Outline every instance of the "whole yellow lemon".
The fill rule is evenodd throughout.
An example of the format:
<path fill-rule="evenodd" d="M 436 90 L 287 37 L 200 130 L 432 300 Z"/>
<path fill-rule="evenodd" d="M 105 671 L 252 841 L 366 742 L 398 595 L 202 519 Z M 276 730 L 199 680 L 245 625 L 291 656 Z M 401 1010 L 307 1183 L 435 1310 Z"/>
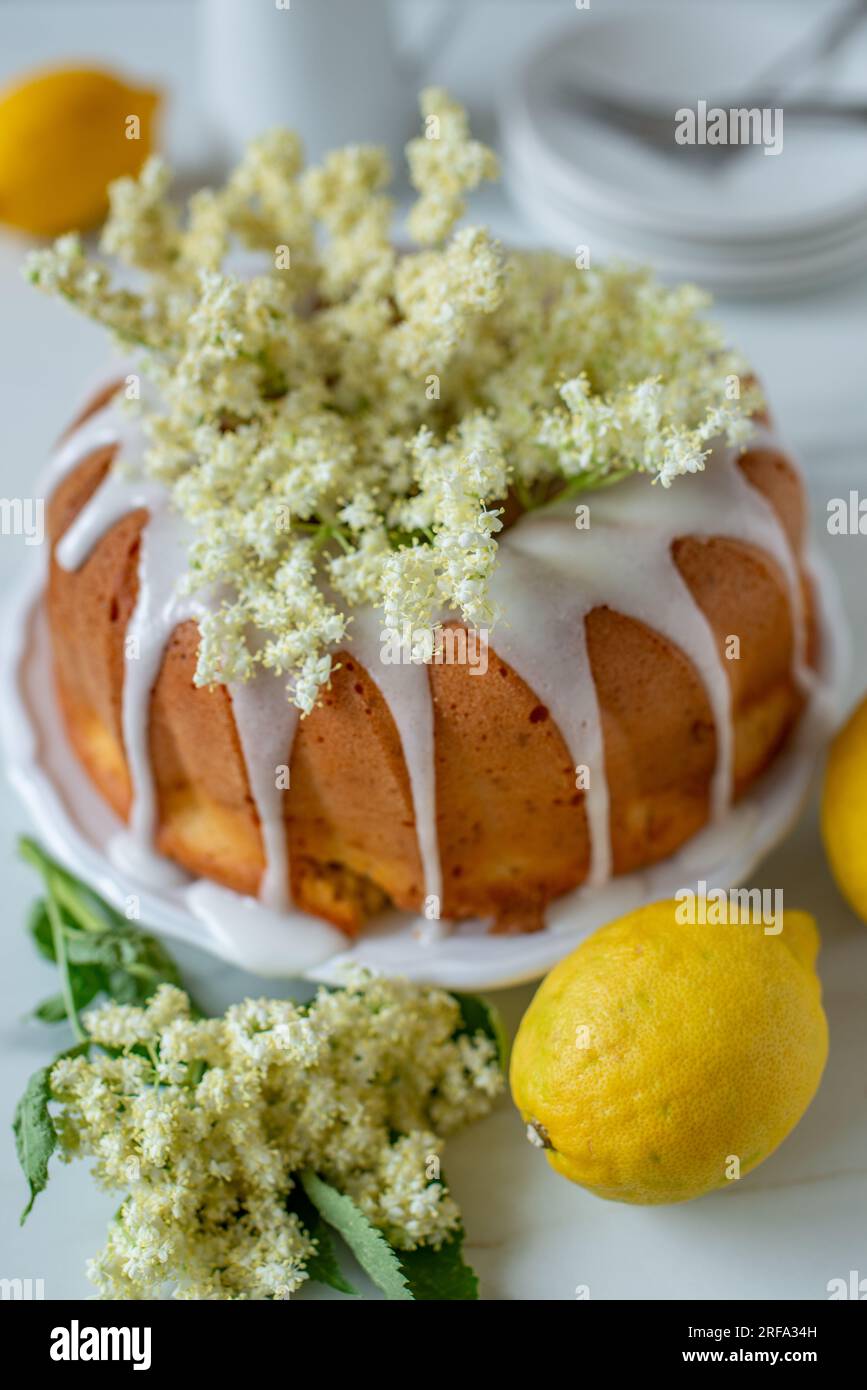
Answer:
<path fill-rule="evenodd" d="M 822 833 L 828 859 L 839 888 L 859 916 L 867 922 L 867 697 L 854 711 L 833 742 L 826 767 L 822 805 Z"/>
<path fill-rule="evenodd" d="M 54 235 L 70 230 L 85 230 L 101 221 L 108 207 L 107 185 L 119 176 L 136 174 L 153 148 L 154 124 L 159 97 L 156 92 L 131 87 L 106 71 L 60 68 L 29 77 L 0 94 L 0 221 L 37 235 Z"/>
<path fill-rule="evenodd" d="M 759 922 L 681 926 L 674 900 L 636 910 L 598 931 L 553 969 L 541 985 L 522 1020 L 513 1047 L 510 1076 L 513 1097 L 534 1143 L 546 1150 L 549 1163 L 564 1176 L 607 1199 L 646 1204 L 684 1201 L 725 1186 L 767 1158 L 798 1122 L 816 1092 L 827 1056 L 827 1027 L 815 965 L 819 942 L 814 920 L 803 912 L 785 912 L 782 933 L 769 936 Z"/>

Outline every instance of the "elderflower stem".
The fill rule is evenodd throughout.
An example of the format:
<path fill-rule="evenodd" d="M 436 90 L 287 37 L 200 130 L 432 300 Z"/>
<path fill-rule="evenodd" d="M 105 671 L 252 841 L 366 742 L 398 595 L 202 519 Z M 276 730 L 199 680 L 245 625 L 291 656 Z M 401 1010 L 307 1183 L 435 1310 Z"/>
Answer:
<path fill-rule="evenodd" d="M 81 894 L 68 888 L 65 882 L 53 874 L 50 879 L 52 891 L 60 905 L 66 909 L 76 922 L 80 926 L 85 930 L 97 934 L 104 932 L 107 924 L 97 914 L 92 911 L 82 899 Z"/>
<path fill-rule="evenodd" d="M 34 843 L 27 839 L 21 839 L 20 852 L 24 860 L 32 865 L 42 876 L 49 897 L 53 897 L 79 927 L 96 934 L 102 934 L 106 929 L 107 921 L 89 907 L 80 889 L 71 886 L 57 866 L 44 855 Z"/>
<path fill-rule="evenodd" d="M 46 908 L 51 928 L 56 961 L 60 974 L 61 991 L 67 1016 L 77 1042 L 86 1042 L 87 1035 L 81 1024 L 75 1004 L 70 979 L 64 929 L 54 892 L 52 877 L 48 878 L 48 894 L 46 900 Z"/>

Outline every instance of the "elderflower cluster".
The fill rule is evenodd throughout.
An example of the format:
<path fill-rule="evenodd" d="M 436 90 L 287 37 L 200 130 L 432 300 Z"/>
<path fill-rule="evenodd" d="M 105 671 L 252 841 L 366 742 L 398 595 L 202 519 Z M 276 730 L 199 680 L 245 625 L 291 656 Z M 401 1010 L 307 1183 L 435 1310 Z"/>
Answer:
<path fill-rule="evenodd" d="M 448 616 L 489 628 L 496 619 L 489 597 L 504 504 L 511 514 L 640 471 L 664 485 L 703 467 L 714 436 L 743 443 L 759 400 L 744 367 L 704 316 L 703 296 L 690 287 L 663 289 L 644 269 L 582 268 L 553 253 L 506 253 L 484 229 L 457 225 L 470 190 L 498 173 L 493 153 L 470 137 L 466 114 L 442 89 L 430 88 L 420 98 L 425 133 L 407 146 L 411 178 L 419 194 L 407 227 L 419 250 L 398 254 L 392 242 L 388 159 L 375 147 L 352 145 L 306 170 L 298 137 L 276 130 L 255 141 L 224 187 L 195 194 L 184 220 L 167 200 L 169 173 L 157 159 L 114 186 L 101 248 L 129 269 L 141 290 L 115 284 L 105 264 L 88 258 L 74 236 L 30 257 L 29 276 L 104 324 L 126 349 L 140 349 L 157 390 L 143 412 L 149 474 L 163 482 L 195 532 L 187 584 L 212 595 L 198 656 L 198 683 L 248 678 L 259 664 L 286 676 L 295 703 L 309 712 L 329 678 L 333 654 L 352 641 L 352 607 L 375 604 L 388 626 L 434 627 Z M 255 263 L 248 275 L 238 273 L 238 254 Z"/>
<path fill-rule="evenodd" d="M 315 1245 L 292 1206 L 299 1170 L 310 1169 L 351 1198 L 398 1250 L 440 1245 L 460 1224 L 459 1212 L 444 1183 L 433 1175 L 446 1135 L 487 1112 L 504 1084 L 493 1044 L 485 1035 L 464 1033 L 456 1000 L 439 989 L 357 973 L 344 991 L 321 991 L 310 1004 L 250 998 L 216 1019 L 193 1019 L 185 992 L 163 984 L 145 1008 L 109 1003 L 84 1018 L 90 1040 L 106 1051 L 60 1059 L 51 1070 L 52 1094 L 62 1107 L 55 1121 L 63 1157 L 93 1156 L 101 1185 L 127 1194 L 90 1273 L 102 1297 L 153 1298 L 168 1284 L 181 1299 L 286 1298 L 302 1285 Z"/>

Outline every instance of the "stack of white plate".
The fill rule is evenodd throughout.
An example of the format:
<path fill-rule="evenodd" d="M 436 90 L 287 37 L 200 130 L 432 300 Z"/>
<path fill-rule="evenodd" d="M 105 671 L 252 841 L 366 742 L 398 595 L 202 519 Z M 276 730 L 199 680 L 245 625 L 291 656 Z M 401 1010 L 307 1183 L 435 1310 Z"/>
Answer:
<path fill-rule="evenodd" d="M 795 93 L 783 97 L 782 151 L 771 156 L 758 144 L 735 149 L 718 159 L 674 141 L 675 110 L 705 101 L 710 108 L 747 106 L 767 67 L 813 29 L 822 15 L 816 7 L 728 3 L 724 6 L 652 6 L 597 15 L 594 9 L 576 11 L 569 28 L 529 56 L 505 87 L 500 108 L 505 180 L 514 201 L 550 244 L 573 256 L 577 247 L 588 246 L 591 260 L 616 257 L 650 263 L 667 279 L 693 279 L 717 291 L 752 295 L 786 293 L 867 269 L 867 120 L 826 119 L 797 113 Z M 812 75 L 824 98 L 867 101 L 867 18 L 830 69 Z M 591 93 L 638 113 L 643 107 L 671 112 L 671 142 L 656 144 L 603 116 Z"/>

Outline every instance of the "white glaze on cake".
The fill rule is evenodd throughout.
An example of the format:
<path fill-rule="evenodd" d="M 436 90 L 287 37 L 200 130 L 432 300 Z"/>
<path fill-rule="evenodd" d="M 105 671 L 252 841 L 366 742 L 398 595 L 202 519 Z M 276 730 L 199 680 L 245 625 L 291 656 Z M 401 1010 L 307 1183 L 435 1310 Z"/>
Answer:
<path fill-rule="evenodd" d="M 73 467 L 97 447 L 113 443 L 118 445 L 115 463 L 122 462 L 122 468 L 112 467 L 58 543 L 55 554 L 60 566 L 73 571 L 82 565 L 100 538 L 117 522 L 136 509 L 145 508 L 149 515 L 140 537 L 137 600 L 125 633 L 122 731 L 132 793 L 127 829 L 115 838 L 109 848 L 111 859 L 140 878 L 155 876 L 164 884 L 183 881 L 182 871 L 152 850 L 156 826 L 156 803 L 149 744 L 149 704 L 169 639 L 179 624 L 202 613 L 200 598 L 180 593 L 179 580 L 187 570 L 192 530 L 169 505 L 166 489 L 142 475 L 142 435 L 111 402 L 65 441 L 56 459 L 56 469 Z"/>
<path fill-rule="evenodd" d="M 288 844 L 284 814 L 284 797 L 291 792 L 281 774 L 284 767 L 288 770 L 300 711 L 288 698 L 285 680 L 260 667 L 248 682 L 233 682 L 229 687 L 235 721 L 246 766 L 250 788 L 259 819 L 265 858 L 265 868 L 259 888 L 259 897 L 263 905 L 275 911 L 286 910 L 290 905 Z"/>
<path fill-rule="evenodd" d="M 603 885 L 611 874 L 609 799 L 599 707 L 586 646 L 585 619 L 594 607 L 605 606 L 657 630 L 687 655 L 706 688 L 717 734 L 717 761 L 711 788 L 711 820 L 720 822 L 731 802 L 733 742 L 729 684 L 723 656 L 707 621 L 677 569 L 671 547 L 680 536 L 725 537 L 755 546 L 778 566 L 788 590 L 794 628 L 794 674 L 806 691 L 813 680 L 806 661 L 806 622 L 797 564 L 777 514 L 739 468 L 735 450 L 718 444 L 703 474 L 684 477 L 666 491 L 641 476 L 579 498 L 589 509 L 589 528 L 575 528 L 575 502 L 557 504 L 525 516 L 501 538 L 492 596 L 503 616 L 496 632 L 496 649 L 550 711 L 577 766 L 589 770 L 585 801 L 591 848 L 590 884 Z M 122 726 L 133 791 L 128 833 L 120 842 L 128 865 L 132 848 L 148 860 L 155 828 L 154 787 L 148 748 L 149 701 L 173 628 L 187 618 L 201 616 L 209 600 L 182 593 L 191 530 L 170 507 L 167 490 L 144 476 L 141 432 L 111 402 L 74 431 L 55 456 L 49 479 L 54 482 L 99 447 L 117 443 L 119 468 L 110 471 L 57 546 L 56 557 L 63 568 L 78 569 L 102 534 L 137 506 L 149 510 L 140 548 L 138 597 L 126 636 L 135 640 L 125 666 Z M 266 864 L 258 896 L 274 912 L 289 909 L 289 866 L 283 799 L 292 794 L 278 786 L 277 769 L 289 765 L 298 715 L 285 694 L 286 679 L 261 671 L 252 681 L 229 686 L 237 729 L 260 825 Z M 366 608 L 353 613 L 348 645 L 383 695 L 400 736 L 409 778 L 426 896 L 441 899 L 442 886 L 437 833 L 433 710 L 427 670 L 422 665 L 382 663 L 379 614 Z M 772 435 L 759 429 L 754 445 L 776 448 Z"/>
<path fill-rule="evenodd" d="M 505 618 L 496 633 L 496 649 L 550 710 L 577 765 L 587 766 L 586 806 L 591 845 L 590 883 L 603 884 L 611 873 L 609 798 L 598 703 L 586 648 L 585 619 L 594 607 L 605 606 L 661 632 L 691 660 L 705 686 L 717 731 L 717 759 L 711 790 L 711 819 L 719 821 L 732 801 L 733 734 L 728 676 L 712 630 L 677 568 L 671 549 L 677 538 L 719 536 L 752 544 L 778 564 L 788 589 L 795 634 L 795 673 L 804 688 L 811 679 L 806 664 L 806 623 L 796 563 L 779 519 L 763 495 L 748 482 L 731 448 L 716 447 L 704 473 L 682 477 L 667 490 L 638 476 L 566 504 L 554 504 L 519 521 L 502 539 L 491 594 Z M 576 528 L 576 505 L 588 507 L 589 527 Z"/>
<path fill-rule="evenodd" d="M 389 664 L 382 661 L 381 616 L 370 606 L 355 610 L 349 632 L 352 651 L 381 692 L 394 720 L 402 746 L 410 784 L 424 884 L 425 897 L 441 905 L 442 879 L 437 835 L 433 707 L 427 670 L 424 665 L 411 663 Z"/>

